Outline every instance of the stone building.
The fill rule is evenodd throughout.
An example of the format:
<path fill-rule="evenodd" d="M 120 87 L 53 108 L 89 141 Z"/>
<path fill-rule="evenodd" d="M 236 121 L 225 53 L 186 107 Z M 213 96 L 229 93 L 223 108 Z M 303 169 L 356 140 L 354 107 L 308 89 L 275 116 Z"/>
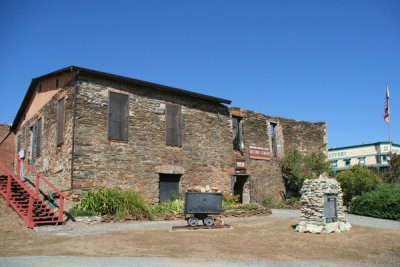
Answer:
<path fill-rule="evenodd" d="M 10 125 L 2 123 L 0 123 L 0 162 L 1 162 L 7 167 L 11 169 L 12 169 L 15 156 L 15 138 L 14 134 L 10 131 Z M 6 175 L 6 173 L 1 167 L 0 170 L 0 175 Z"/>
<path fill-rule="evenodd" d="M 243 202 L 255 201 L 260 202 L 267 196 L 278 198 L 285 189 L 282 179 L 280 160 L 287 152 L 294 148 L 307 152 L 319 150 L 326 152 L 327 134 L 326 124 L 303 122 L 269 116 L 251 111 L 229 107 L 232 101 L 175 88 L 79 67 L 71 66 L 33 79 L 11 129 L 17 137 L 17 150 L 32 165 L 47 176 L 49 180 L 64 190 L 76 191 L 109 187 L 131 189 L 141 192 L 149 202 L 167 201 L 173 192 L 184 192 L 188 187 L 209 185 L 220 188 L 225 194 L 238 194 Z"/>

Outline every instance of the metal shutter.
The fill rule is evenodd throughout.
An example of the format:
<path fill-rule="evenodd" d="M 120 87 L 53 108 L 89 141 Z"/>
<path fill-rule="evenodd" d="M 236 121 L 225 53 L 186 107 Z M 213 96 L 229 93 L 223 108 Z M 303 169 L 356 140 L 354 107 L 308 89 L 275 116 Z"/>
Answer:
<path fill-rule="evenodd" d="M 168 145 L 177 146 L 181 146 L 181 122 L 180 124 L 181 118 L 181 106 L 178 105 L 168 104 L 166 106 L 166 144 Z"/>
<path fill-rule="evenodd" d="M 109 127 L 108 129 L 109 139 L 127 141 L 128 139 L 128 120 L 129 116 L 128 103 L 128 95 L 110 92 L 109 107 Z"/>

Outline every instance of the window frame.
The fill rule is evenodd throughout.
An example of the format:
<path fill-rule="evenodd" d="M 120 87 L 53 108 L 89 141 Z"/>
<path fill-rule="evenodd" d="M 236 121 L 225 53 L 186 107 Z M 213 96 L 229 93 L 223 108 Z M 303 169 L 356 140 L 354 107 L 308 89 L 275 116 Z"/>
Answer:
<path fill-rule="evenodd" d="M 66 100 L 65 102 L 65 97 L 62 97 L 57 103 L 57 114 L 56 133 L 56 146 L 60 146 L 64 143 L 65 125 L 65 106 Z M 60 111 L 60 105 L 62 102 L 62 111 Z M 59 126 L 62 125 L 61 127 Z"/>
<path fill-rule="evenodd" d="M 166 103 L 165 110 L 165 144 L 168 146 L 182 147 L 182 109 L 181 105 L 174 104 L 170 103 Z"/>
<path fill-rule="evenodd" d="M 129 94 L 120 92 L 110 91 L 109 90 L 108 103 L 108 114 L 107 118 L 108 124 L 107 131 L 108 129 L 107 137 L 108 135 L 108 140 L 112 141 L 121 142 L 128 142 L 129 140 Z M 125 108 L 121 107 L 121 114 L 125 113 L 123 117 L 121 117 L 120 135 L 118 136 L 112 136 L 111 125 L 112 120 L 111 119 L 112 115 L 111 111 L 112 107 L 115 104 L 112 104 L 112 95 L 114 95 L 120 97 L 126 97 Z M 118 100 L 114 100 L 117 101 L 118 103 Z M 117 122 L 119 121 L 114 121 Z"/>
<path fill-rule="evenodd" d="M 271 148 L 273 157 L 278 157 L 278 147 L 277 134 L 276 130 L 277 130 L 278 123 L 270 121 L 268 124 L 268 133 L 270 137 L 271 144 Z"/>
<path fill-rule="evenodd" d="M 35 151 L 35 157 L 37 158 L 41 157 L 42 153 L 42 147 L 43 137 L 42 139 L 43 133 L 43 119 L 42 117 L 38 119 L 36 123 L 36 139 L 35 146 L 36 144 Z"/>
<path fill-rule="evenodd" d="M 232 130 L 233 138 L 232 142 L 233 146 L 233 150 L 238 151 L 243 151 L 244 147 L 243 132 L 243 118 L 239 116 L 235 116 L 233 114 L 231 119 L 232 123 Z"/>

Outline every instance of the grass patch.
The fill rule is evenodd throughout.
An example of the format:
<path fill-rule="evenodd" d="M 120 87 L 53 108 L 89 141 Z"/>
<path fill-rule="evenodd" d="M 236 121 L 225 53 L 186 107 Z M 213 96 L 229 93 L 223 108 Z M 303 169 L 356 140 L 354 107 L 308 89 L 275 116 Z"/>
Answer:
<path fill-rule="evenodd" d="M 243 204 L 239 202 L 239 196 L 237 195 L 238 196 L 223 195 L 222 207 L 223 211 L 230 210 L 248 210 L 257 209 L 261 206 L 259 204 L 255 203 L 253 203 Z"/>
<path fill-rule="evenodd" d="M 263 200 L 262 205 L 268 208 L 285 209 L 300 209 L 301 207 L 301 205 L 300 198 L 296 197 L 289 198 L 284 200 L 272 200 L 272 198 L 268 197 L 267 197 Z"/>
<path fill-rule="evenodd" d="M 139 193 L 132 191 L 124 191 L 117 189 L 104 189 L 97 191 L 88 191 L 85 196 L 77 207 L 78 210 L 94 212 L 99 215 L 104 215 L 109 214 L 114 216 L 120 220 L 130 219 L 139 220 L 153 220 L 153 215 L 149 207 Z"/>
<path fill-rule="evenodd" d="M 87 216 L 94 216 L 99 215 L 95 212 L 90 210 L 83 210 L 76 207 L 74 207 L 68 211 L 69 215 L 74 216 L 72 217 Z"/>
<path fill-rule="evenodd" d="M 171 201 L 163 203 L 156 204 L 151 207 L 151 211 L 154 216 L 161 215 L 171 215 L 182 214 L 184 210 L 184 200 L 182 199 L 176 199 Z"/>

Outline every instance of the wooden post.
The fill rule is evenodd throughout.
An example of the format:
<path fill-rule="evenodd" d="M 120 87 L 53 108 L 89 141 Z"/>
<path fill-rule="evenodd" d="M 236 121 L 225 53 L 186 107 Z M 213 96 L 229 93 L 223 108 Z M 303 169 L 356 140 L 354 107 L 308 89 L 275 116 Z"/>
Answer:
<path fill-rule="evenodd" d="M 29 197 L 28 210 L 28 212 L 26 220 L 26 223 L 29 228 L 34 228 L 33 219 L 32 214 L 33 216 L 33 204 L 34 200 L 31 194 Z"/>
<path fill-rule="evenodd" d="M 58 210 L 59 214 L 59 219 L 57 220 L 61 223 L 63 223 L 63 219 L 64 203 L 64 198 L 65 197 L 61 196 L 60 197 L 59 212 Z"/>

